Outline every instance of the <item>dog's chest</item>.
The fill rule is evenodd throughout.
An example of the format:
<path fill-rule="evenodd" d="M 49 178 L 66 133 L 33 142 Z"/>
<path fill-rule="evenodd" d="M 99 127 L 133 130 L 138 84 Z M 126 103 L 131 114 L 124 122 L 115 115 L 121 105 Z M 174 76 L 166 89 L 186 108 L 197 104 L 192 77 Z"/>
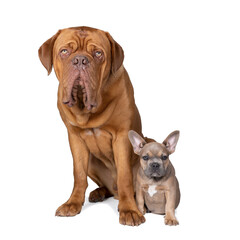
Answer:
<path fill-rule="evenodd" d="M 149 185 L 149 187 L 148 188 L 144 188 L 145 193 L 144 196 L 144 201 L 147 207 L 150 212 L 162 214 L 165 213 L 165 208 L 166 200 L 164 190 L 159 189 L 159 186 L 155 185 Z"/>
<path fill-rule="evenodd" d="M 163 188 L 159 186 L 156 184 L 150 184 L 152 185 L 144 186 L 143 190 L 145 193 L 145 200 L 147 200 L 147 202 L 156 203 L 164 201 L 165 196 Z"/>
<path fill-rule="evenodd" d="M 80 131 L 80 135 L 81 137 L 85 142 L 90 152 L 96 157 L 104 161 L 113 161 L 112 141 L 112 135 L 108 132 L 105 130 L 98 128 L 94 128 L 92 129 L 85 129 Z"/>
<path fill-rule="evenodd" d="M 153 196 L 156 192 L 157 194 L 156 185 L 149 185 L 148 190 L 147 191 L 151 198 L 152 196 L 153 198 Z"/>

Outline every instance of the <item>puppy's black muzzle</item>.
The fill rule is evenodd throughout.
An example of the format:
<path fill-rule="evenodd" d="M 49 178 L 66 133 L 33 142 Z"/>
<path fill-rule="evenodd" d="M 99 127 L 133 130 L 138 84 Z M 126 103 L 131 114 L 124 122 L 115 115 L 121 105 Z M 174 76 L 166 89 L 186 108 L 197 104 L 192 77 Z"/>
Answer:
<path fill-rule="evenodd" d="M 157 172 L 160 168 L 160 164 L 155 162 L 150 165 L 153 172 Z"/>
<path fill-rule="evenodd" d="M 165 171 L 164 166 L 156 162 L 154 162 L 149 165 L 150 169 L 151 175 L 155 177 L 161 177 L 165 175 Z"/>

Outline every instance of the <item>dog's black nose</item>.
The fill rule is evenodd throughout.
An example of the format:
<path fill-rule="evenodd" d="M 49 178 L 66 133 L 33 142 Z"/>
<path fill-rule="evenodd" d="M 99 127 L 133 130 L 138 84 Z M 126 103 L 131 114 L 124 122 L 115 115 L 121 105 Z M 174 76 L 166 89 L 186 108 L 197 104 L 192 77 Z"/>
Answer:
<path fill-rule="evenodd" d="M 75 56 L 72 61 L 73 65 L 79 65 L 77 66 L 83 65 L 87 65 L 89 62 L 88 58 L 85 56 Z"/>
<path fill-rule="evenodd" d="M 158 170 L 160 168 L 160 164 L 155 162 L 151 164 L 151 168 L 154 170 Z"/>

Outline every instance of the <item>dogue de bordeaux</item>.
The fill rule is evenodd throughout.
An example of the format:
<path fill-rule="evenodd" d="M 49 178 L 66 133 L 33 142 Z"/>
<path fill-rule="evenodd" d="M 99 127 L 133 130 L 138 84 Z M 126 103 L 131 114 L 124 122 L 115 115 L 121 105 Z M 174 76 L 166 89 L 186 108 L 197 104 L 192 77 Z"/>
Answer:
<path fill-rule="evenodd" d="M 127 72 L 123 66 L 124 54 L 122 47 L 116 42 L 108 32 L 88 27 L 74 27 L 60 30 L 39 48 L 39 59 L 50 75 L 53 66 L 57 77 L 59 81 L 57 105 L 62 119 L 67 128 L 69 141 L 74 163 L 74 185 L 72 193 L 68 201 L 59 207 L 56 212 L 56 216 L 73 216 L 80 213 L 85 197 L 85 192 L 88 185 L 87 175 L 100 187 L 90 193 L 88 201 L 95 202 L 102 201 L 108 197 L 113 196 L 119 200 L 119 222 L 124 225 L 137 226 L 146 220 L 137 207 L 134 197 L 134 179 L 136 175 L 138 156 L 134 154 L 128 138 L 128 130 L 134 130 L 141 134 L 141 119 L 135 103 L 133 88 Z"/>

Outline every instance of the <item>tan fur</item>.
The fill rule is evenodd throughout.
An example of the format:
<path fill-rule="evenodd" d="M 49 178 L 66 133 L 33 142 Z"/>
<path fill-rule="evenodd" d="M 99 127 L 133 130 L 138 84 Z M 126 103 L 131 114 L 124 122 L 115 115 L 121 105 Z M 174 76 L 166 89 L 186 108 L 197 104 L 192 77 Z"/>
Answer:
<path fill-rule="evenodd" d="M 132 168 L 136 169 L 137 158 L 133 153 L 131 146 L 128 140 L 128 130 L 133 129 L 141 134 L 141 122 L 139 113 L 134 100 L 133 88 L 127 73 L 122 64 L 123 58 L 123 51 L 119 44 L 107 33 L 100 30 L 84 27 L 80 27 L 61 30 L 50 39 L 43 44 L 39 50 L 39 56 L 43 64 L 50 74 L 51 70 L 52 63 L 59 82 L 58 97 L 58 108 L 63 121 L 67 127 L 70 146 L 72 152 L 74 165 L 74 187 L 71 195 L 68 201 L 59 207 L 56 212 L 56 216 L 74 216 L 80 212 L 85 199 L 85 191 L 87 187 L 87 175 L 102 188 L 96 191 L 89 196 L 92 201 L 101 200 L 105 197 L 112 195 L 119 199 L 119 205 L 118 207 L 120 216 L 119 220 L 121 224 L 133 225 L 138 225 L 145 221 L 144 217 L 137 207 L 134 198 L 133 175 Z M 90 72 L 89 76 L 92 80 L 92 101 L 98 106 L 91 109 L 83 108 L 78 99 L 76 104 L 70 107 L 62 102 L 68 97 L 69 80 L 72 75 L 72 58 L 78 54 L 86 56 L 90 59 L 94 71 Z M 104 58 L 100 64 L 95 61 L 91 54 L 95 48 L 100 48 L 103 52 Z M 62 59 L 58 56 L 62 48 L 70 48 L 71 54 L 69 58 Z"/>

